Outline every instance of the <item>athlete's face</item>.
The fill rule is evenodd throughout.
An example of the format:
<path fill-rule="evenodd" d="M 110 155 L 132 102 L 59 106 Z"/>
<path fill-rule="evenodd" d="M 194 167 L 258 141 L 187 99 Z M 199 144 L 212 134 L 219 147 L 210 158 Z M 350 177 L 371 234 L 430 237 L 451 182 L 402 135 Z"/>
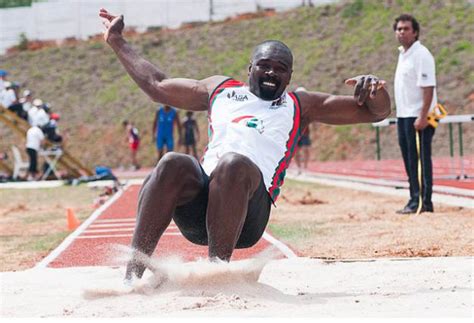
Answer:
<path fill-rule="evenodd" d="M 287 52 L 281 50 L 277 47 L 269 45 L 264 45 L 257 49 L 254 55 L 251 63 L 249 67 L 249 86 L 252 93 L 264 100 L 272 101 L 279 98 L 282 94 L 291 80 L 292 70 L 292 59 Z"/>

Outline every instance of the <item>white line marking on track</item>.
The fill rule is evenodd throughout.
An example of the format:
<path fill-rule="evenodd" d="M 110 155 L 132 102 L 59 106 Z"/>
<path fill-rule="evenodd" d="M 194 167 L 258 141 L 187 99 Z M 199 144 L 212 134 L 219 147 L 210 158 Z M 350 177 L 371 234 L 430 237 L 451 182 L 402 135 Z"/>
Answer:
<path fill-rule="evenodd" d="M 135 218 L 124 218 L 120 219 L 99 219 L 94 222 L 97 223 L 104 223 L 121 222 L 129 222 L 133 223 L 135 222 Z"/>
<path fill-rule="evenodd" d="M 116 229 L 101 229 L 87 230 L 82 233 L 85 234 L 92 233 L 109 232 L 119 232 L 132 231 L 135 229 L 133 228 L 118 228 Z"/>
<path fill-rule="evenodd" d="M 116 224 L 93 224 L 88 227 L 91 228 L 99 228 L 116 227 L 133 227 L 136 225 L 132 223 L 118 223 Z"/>
<path fill-rule="evenodd" d="M 130 231 L 134 231 L 134 227 L 129 227 L 131 228 L 119 228 L 101 229 L 88 229 L 83 232 L 83 234 L 93 233 L 106 232 L 117 232 Z M 179 230 L 175 229 L 177 230 L 169 229 L 169 228 L 164 232 L 169 232 L 171 231 L 176 232 Z"/>
<path fill-rule="evenodd" d="M 283 243 L 272 236 L 269 233 L 265 232 L 264 231 L 263 238 L 266 240 L 271 244 L 273 244 L 275 246 L 289 259 L 298 257 L 290 248 Z"/>
<path fill-rule="evenodd" d="M 112 234 L 110 235 L 82 235 L 76 238 L 77 239 L 90 239 L 109 238 L 128 237 L 133 237 L 133 234 Z M 165 236 L 179 236 L 182 234 L 178 232 L 166 232 L 162 235 Z"/>

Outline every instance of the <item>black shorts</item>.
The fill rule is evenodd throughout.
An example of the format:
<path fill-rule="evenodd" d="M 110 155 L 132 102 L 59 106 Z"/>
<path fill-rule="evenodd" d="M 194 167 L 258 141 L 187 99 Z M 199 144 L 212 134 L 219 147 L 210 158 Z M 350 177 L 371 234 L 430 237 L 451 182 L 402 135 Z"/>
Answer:
<path fill-rule="evenodd" d="M 177 207 L 173 216 L 174 221 L 185 238 L 191 242 L 200 245 L 208 245 L 208 240 L 206 224 L 206 220 L 209 190 L 209 177 L 201 167 L 201 171 L 204 182 L 204 187 L 195 199 L 182 206 Z M 263 234 L 269 219 L 271 204 L 271 199 L 265 187 L 262 175 L 259 186 L 253 196 L 249 201 L 247 215 L 243 226 L 242 231 L 237 243 L 236 248 L 247 248 L 256 244 L 260 239 Z"/>
<path fill-rule="evenodd" d="M 189 134 L 191 135 L 185 135 L 185 143 L 183 143 L 187 146 L 190 146 L 195 144 L 195 139 L 193 134 Z"/>
<path fill-rule="evenodd" d="M 26 148 L 26 151 L 29 157 L 29 166 L 28 170 L 30 173 L 35 174 L 38 172 L 37 169 L 37 151 L 31 148 Z"/>

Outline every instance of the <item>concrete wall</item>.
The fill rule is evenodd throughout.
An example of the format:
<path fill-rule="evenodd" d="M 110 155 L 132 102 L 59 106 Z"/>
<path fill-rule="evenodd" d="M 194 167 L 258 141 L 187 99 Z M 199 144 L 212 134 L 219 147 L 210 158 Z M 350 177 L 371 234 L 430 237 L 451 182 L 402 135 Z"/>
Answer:
<path fill-rule="evenodd" d="M 179 26 L 184 22 L 208 21 L 210 17 L 210 0 L 118 0 L 50 0 L 46 2 L 36 2 L 30 7 L 0 9 L 0 54 L 4 53 L 6 49 L 19 43 L 21 33 L 25 34 L 28 39 L 47 40 L 59 40 L 69 37 L 84 39 L 92 35 L 99 34 L 104 30 L 97 12 L 102 6 L 113 13 L 124 13 L 126 25 L 136 27 L 140 32 L 151 26 L 164 26 L 174 28 Z M 308 0 L 212 0 L 213 6 L 212 20 L 221 20 L 241 13 L 254 12 L 259 8 L 273 8 L 277 10 L 284 10 L 296 7 L 309 2 Z M 313 4 L 324 4 L 334 2 L 334 0 L 313 0 Z"/>

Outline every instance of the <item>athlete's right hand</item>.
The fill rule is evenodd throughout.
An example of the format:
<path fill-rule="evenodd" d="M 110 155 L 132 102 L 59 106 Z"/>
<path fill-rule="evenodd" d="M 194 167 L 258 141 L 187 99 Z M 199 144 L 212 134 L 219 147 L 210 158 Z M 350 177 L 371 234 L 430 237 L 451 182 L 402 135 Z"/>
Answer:
<path fill-rule="evenodd" d="M 113 36 L 121 36 L 124 28 L 124 20 L 123 15 L 115 16 L 109 13 L 106 9 L 102 8 L 101 8 L 99 12 L 99 15 L 102 19 L 103 17 L 102 22 L 106 29 L 104 33 L 104 41 L 109 42 Z"/>

